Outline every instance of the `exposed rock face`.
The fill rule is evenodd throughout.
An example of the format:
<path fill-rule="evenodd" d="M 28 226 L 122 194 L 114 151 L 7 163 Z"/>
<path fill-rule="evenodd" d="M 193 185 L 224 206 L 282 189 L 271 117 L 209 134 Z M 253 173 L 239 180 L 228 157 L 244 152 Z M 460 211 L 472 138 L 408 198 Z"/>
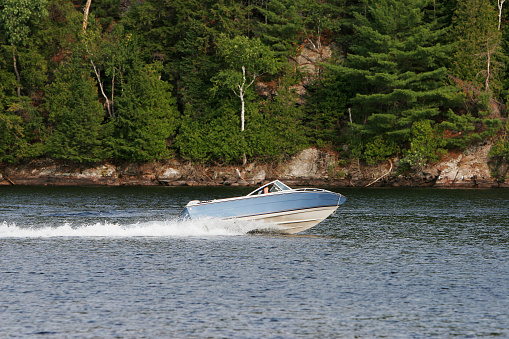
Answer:
<path fill-rule="evenodd" d="M 435 167 L 439 170 L 439 174 L 434 187 L 487 187 L 498 186 L 491 176 L 491 171 L 488 165 L 489 159 L 489 154 L 492 144 L 476 146 L 471 147 L 461 154 L 450 154 L 440 163 Z"/>
<path fill-rule="evenodd" d="M 65 163 L 61 163 L 48 159 L 39 159 L 24 165 L 16 166 L 6 166 L 2 168 L 4 181 L 0 182 L 0 184 L 5 184 L 6 180 L 8 184 L 27 185 L 116 185 L 118 178 L 118 174 L 115 166 L 108 164 L 102 164 L 96 167 L 90 168 L 85 168 Z"/>
<path fill-rule="evenodd" d="M 304 75 L 301 82 L 289 88 L 299 95 L 298 103 L 304 103 L 304 96 L 307 94 L 306 85 L 314 81 L 319 75 L 322 69 L 321 63 L 332 57 L 332 51 L 336 45 L 324 45 L 307 39 L 301 47 L 301 50 L 299 55 L 289 60 L 293 65 L 295 69 L 299 71 Z M 257 82 L 256 87 L 257 95 L 267 98 L 277 95 L 277 85 L 273 82 Z"/>
<path fill-rule="evenodd" d="M 314 148 L 311 148 L 304 150 L 291 159 L 286 168 L 282 174 L 282 178 L 288 178 L 292 179 L 299 178 L 311 178 L 318 179 L 327 177 L 327 167 L 333 162 L 331 157 L 328 153 L 322 152 Z"/>
<path fill-rule="evenodd" d="M 300 103 L 304 102 L 303 98 L 307 93 L 305 86 L 316 79 L 321 71 L 321 63 L 332 57 L 332 46 L 326 45 L 319 45 L 315 44 L 308 40 L 302 47 L 301 53 L 293 60 L 296 68 L 305 74 L 305 76 L 299 84 L 291 87 L 291 89 L 300 96 Z"/>
<path fill-rule="evenodd" d="M 332 185 L 341 186 L 349 186 L 348 180 L 342 179 L 330 175 L 330 169 L 336 167 L 336 158 L 333 154 L 313 148 L 309 148 L 302 151 L 293 157 L 287 162 L 279 166 L 274 172 L 274 179 L 282 179 L 291 186 L 328 186 Z"/>
<path fill-rule="evenodd" d="M 247 166 L 244 172 L 244 176 L 243 177 L 254 184 L 260 183 L 264 181 L 266 179 L 267 175 L 266 169 L 264 167 L 266 166 L 256 166 L 256 163 L 252 163 Z"/>
<path fill-rule="evenodd" d="M 489 164 L 489 154 L 491 143 L 472 147 L 463 153 L 450 153 L 444 157 L 442 161 L 417 172 L 402 174 L 398 172 L 398 160 L 394 159 L 383 164 L 368 166 L 353 162 L 348 164 L 340 163 L 335 154 L 311 148 L 304 150 L 286 162 L 274 167 L 265 164 L 251 163 L 244 167 L 207 167 L 180 162 L 176 160 L 161 163 L 129 164 L 116 165 L 109 163 L 105 163 L 90 167 L 85 167 L 47 159 L 34 160 L 22 165 L 12 165 L 0 164 L 0 185 L 159 185 L 182 186 L 255 185 L 280 178 L 292 186 L 344 186 L 361 187 L 369 185 L 394 187 L 399 186 L 462 187 L 474 188 L 499 187 L 509 187 L 509 182 L 492 178 Z M 501 170 L 506 174 L 509 168 L 509 164 L 503 164 Z"/>
<path fill-rule="evenodd" d="M 160 181 L 166 180 L 170 181 L 174 181 L 178 180 L 182 177 L 182 173 L 176 169 L 172 167 L 167 167 L 163 166 L 162 170 L 164 170 L 158 176 L 157 174 L 157 179 Z"/>

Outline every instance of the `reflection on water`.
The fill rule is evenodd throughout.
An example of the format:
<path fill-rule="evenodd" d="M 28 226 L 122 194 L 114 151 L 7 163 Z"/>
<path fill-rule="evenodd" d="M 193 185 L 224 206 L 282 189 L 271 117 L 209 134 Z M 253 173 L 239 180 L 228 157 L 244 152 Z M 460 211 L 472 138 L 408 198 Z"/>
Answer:
<path fill-rule="evenodd" d="M 0 187 L 0 324 L 3 336 L 47 336 L 51 338 L 86 337 L 230 337 L 234 338 L 359 337 L 452 337 L 509 336 L 509 190 L 355 189 L 339 189 L 348 199 L 338 212 L 311 230 L 299 235 L 248 234 L 258 225 L 220 220 L 180 221 L 175 220 L 188 200 L 244 195 L 252 190 L 243 188 L 142 188 Z"/>

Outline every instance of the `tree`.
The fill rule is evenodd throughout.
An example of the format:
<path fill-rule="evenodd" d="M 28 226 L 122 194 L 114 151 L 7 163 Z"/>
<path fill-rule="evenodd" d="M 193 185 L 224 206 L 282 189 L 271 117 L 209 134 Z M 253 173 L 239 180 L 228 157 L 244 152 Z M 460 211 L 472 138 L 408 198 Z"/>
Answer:
<path fill-rule="evenodd" d="M 248 149 L 244 138 L 237 126 L 240 121 L 237 111 L 236 101 L 230 98 L 224 98 L 215 108 L 210 105 L 203 108 L 200 116 L 195 115 L 196 110 L 193 106 L 189 105 L 185 108 L 178 134 L 176 138 L 175 143 L 180 155 L 186 159 L 202 163 L 205 162 L 226 163 L 237 162 L 240 157 L 246 153 L 251 156 L 252 152 Z M 249 105 L 248 110 L 250 111 L 254 109 L 254 105 Z"/>
<path fill-rule="evenodd" d="M 347 103 L 348 103 L 347 90 L 348 85 L 340 75 L 335 68 L 330 69 L 326 63 L 325 68 L 321 78 L 307 86 L 306 115 L 303 117 L 305 126 L 307 127 L 307 133 L 316 143 L 320 147 L 328 145 L 337 145 L 340 141 L 341 128 L 345 126 L 342 118 L 348 110 Z"/>
<path fill-rule="evenodd" d="M 47 15 L 48 13 L 46 8 L 47 0 L 0 0 L 0 24 L 2 29 L 5 30 L 8 40 L 12 47 L 13 65 L 17 80 L 17 94 L 19 98 L 21 95 L 21 76 L 18 67 L 17 53 L 16 51 L 17 47 L 25 45 L 31 31 L 30 24 L 30 20 L 37 20 Z"/>
<path fill-rule="evenodd" d="M 105 106 L 109 116 L 114 118 L 113 109 L 114 81 L 114 76 L 112 84 L 111 100 L 105 92 L 105 88 L 103 80 L 101 78 L 101 69 L 99 65 L 97 65 L 98 61 L 103 61 L 105 52 L 103 51 L 108 49 L 106 46 L 105 41 L 102 39 L 99 27 L 95 27 L 91 32 L 90 28 L 87 32 L 89 12 L 91 4 L 91 0 L 87 0 L 84 9 L 84 15 L 82 29 L 82 37 L 84 46 L 89 60 L 93 68 L 102 96 L 106 102 Z"/>
<path fill-rule="evenodd" d="M 497 0 L 498 14 L 498 29 L 500 32 L 501 28 L 502 14 L 503 5 L 505 1 L 506 0 Z"/>
<path fill-rule="evenodd" d="M 264 74 L 272 74 L 276 73 L 280 66 L 272 50 L 258 39 L 250 39 L 244 36 L 239 36 L 232 38 L 222 35 L 217 43 L 218 53 L 225 61 L 226 67 L 212 80 L 215 84 L 215 90 L 222 86 L 229 88 L 241 100 L 241 131 L 245 131 L 245 99 L 246 93 L 258 78 Z M 246 158 L 244 154 L 244 163 L 246 163 Z"/>
<path fill-rule="evenodd" d="M 501 33 L 497 28 L 497 14 L 495 9 L 491 4 L 489 0 L 480 0 L 474 1 L 471 0 L 458 2 L 457 8 L 453 20 L 452 36 L 456 43 L 452 60 L 451 73 L 461 81 L 465 81 L 474 86 L 473 88 L 483 86 L 485 92 L 490 92 L 490 87 L 493 88 L 493 83 L 497 82 L 496 74 L 499 73 L 500 64 L 497 60 L 497 55 L 501 50 Z"/>
<path fill-rule="evenodd" d="M 375 137 L 382 136 L 386 141 L 401 145 L 408 144 L 411 136 L 411 126 L 419 120 L 438 119 L 442 107 L 454 97 L 455 89 L 447 85 L 447 69 L 442 66 L 450 46 L 439 44 L 445 31 L 439 27 L 432 13 L 428 12 L 430 1 L 396 0 L 384 0 L 382 1 L 367 1 L 367 12 L 355 13 L 357 38 L 344 64 L 330 67 L 332 71 L 338 72 L 345 83 L 350 85 L 346 90 L 349 97 L 353 126 L 366 142 Z"/>
<path fill-rule="evenodd" d="M 299 35 L 304 33 L 308 41 L 313 44 L 314 48 L 320 49 L 322 46 L 322 40 L 326 41 L 332 38 L 335 39 L 340 39 L 341 24 L 347 11 L 346 0 L 330 0 L 326 1 L 306 0 L 301 0 L 296 3 L 298 12 L 301 13 L 302 21 L 304 26 L 303 32 L 299 32 Z"/>
<path fill-rule="evenodd" d="M 430 163 L 438 161 L 446 152 L 444 148 L 446 142 L 443 136 L 443 133 L 440 133 L 440 126 L 437 125 L 433 126 L 431 120 L 424 120 L 413 123 L 411 130 L 411 139 L 410 148 L 402 161 L 405 164 L 422 171 L 423 167 Z"/>
<path fill-rule="evenodd" d="M 123 20 L 126 30 L 140 36 L 142 59 L 149 64 L 155 60 L 163 62 L 162 78 L 171 82 L 175 89 L 179 106 L 182 110 L 187 104 L 195 107 L 197 116 L 204 111 L 203 107 L 208 104 L 207 99 L 202 93 L 210 91 L 210 79 L 217 73 L 220 66 L 216 57 L 215 44 L 220 34 L 247 34 L 251 27 L 247 22 L 246 5 L 236 0 L 193 0 L 182 1 L 148 0 L 133 3 Z"/>
<path fill-rule="evenodd" d="M 47 90 L 47 108 L 50 113 L 49 120 L 51 127 L 47 140 L 46 148 L 47 152 L 51 157 L 78 162 L 90 163 L 98 161 L 107 157 L 102 146 L 104 113 L 103 109 L 98 100 L 96 84 L 88 72 L 85 64 L 81 62 L 80 54 L 76 52 L 68 61 L 61 63 L 56 72 L 54 81 Z"/>
<path fill-rule="evenodd" d="M 161 160 L 169 155 L 167 141 L 172 135 L 176 128 L 177 112 L 174 100 L 171 96 L 171 86 L 166 82 L 160 79 L 160 65 L 144 65 L 135 59 L 127 71 L 122 86 L 122 95 L 118 100 L 117 114 L 115 119 L 114 144 L 115 154 L 117 158 L 129 161 L 144 161 Z"/>
<path fill-rule="evenodd" d="M 303 17 L 298 11 L 298 5 L 302 0 L 268 0 L 261 3 L 263 4 L 256 9 L 262 17 L 258 24 L 256 31 L 258 37 L 275 52 L 282 56 L 292 55 L 293 56 L 298 49 L 299 43 L 301 38 L 300 33 L 304 31 L 304 26 Z"/>
<path fill-rule="evenodd" d="M 246 132 L 246 143 L 251 156 L 267 161 L 281 160 L 300 151 L 308 145 L 308 140 L 305 135 L 302 123 L 304 109 L 302 105 L 296 105 L 297 95 L 290 90 L 283 84 L 278 88 L 277 95 L 273 96 L 271 100 L 265 100 L 259 103 L 256 110 L 252 110 L 251 117 L 250 127 Z M 282 81 L 286 81 L 283 77 Z"/>
<path fill-rule="evenodd" d="M 88 23 L 88 18 L 91 4 L 91 0 L 87 0 L 87 1 L 84 8 L 84 12 L 83 27 L 83 31 L 86 31 Z"/>

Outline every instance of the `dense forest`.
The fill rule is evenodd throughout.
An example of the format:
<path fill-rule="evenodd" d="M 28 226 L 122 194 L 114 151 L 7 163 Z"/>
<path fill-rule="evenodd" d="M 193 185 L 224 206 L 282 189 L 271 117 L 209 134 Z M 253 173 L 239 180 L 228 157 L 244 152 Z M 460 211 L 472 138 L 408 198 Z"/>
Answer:
<path fill-rule="evenodd" d="M 145 162 L 175 157 L 201 163 L 234 164 L 255 160 L 265 162 L 279 161 L 309 146 L 332 150 L 344 159 L 375 163 L 397 156 L 409 168 L 436 161 L 450 149 L 465 149 L 474 143 L 493 142 L 491 157 L 509 161 L 509 142 L 506 103 L 509 98 L 509 75 L 508 14 L 503 0 L 133 0 L 0 0 L 0 162 L 14 163 L 44 157 L 79 163 L 93 163 L 101 161 Z M 320 71 L 311 76 L 294 62 L 305 48 L 320 51 L 328 47 L 332 54 L 318 65 Z M 295 87 L 303 85 L 306 93 L 297 93 Z"/>

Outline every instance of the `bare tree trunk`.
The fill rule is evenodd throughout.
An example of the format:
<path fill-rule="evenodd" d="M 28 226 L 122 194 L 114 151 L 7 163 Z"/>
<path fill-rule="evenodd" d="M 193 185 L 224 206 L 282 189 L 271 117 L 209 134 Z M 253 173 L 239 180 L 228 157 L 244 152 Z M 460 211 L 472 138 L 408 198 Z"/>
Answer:
<path fill-rule="evenodd" d="M 242 92 L 241 103 L 241 131 L 244 131 L 245 129 L 245 103 L 243 95 L 243 93 Z"/>
<path fill-rule="evenodd" d="M 245 97 L 245 92 L 254 82 L 257 76 L 253 76 L 253 78 L 251 82 L 246 86 L 246 71 L 245 66 L 242 66 L 242 70 L 243 78 L 242 84 L 237 85 L 239 91 L 238 93 L 234 90 L 235 95 L 236 95 L 240 98 L 241 102 L 241 132 L 245 131 L 245 102 L 244 95 Z M 247 157 L 244 151 L 243 158 L 243 165 L 246 165 L 247 161 Z M 243 133 L 242 133 L 242 137 L 244 138 Z"/>
<path fill-rule="evenodd" d="M 114 99 L 115 81 L 115 67 L 113 70 L 112 83 L 111 96 L 111 100 L 110 104 L 111 108 L 109 109 L 109 113 L 111 117 L 113 117 L 115 116 L 114 107 Z"/>
<path fill-rule="evenodd" d="M 83 26 L 83 30 L 85 33 L 88 23 L 88 18 L 90 6 L 91 4 L 91 0 L 87 0 L 84 10 L 84 17 Z"/>
<path fill-rule="evenodd" d="M 498 8 L 499 12 L 498 17 L 498 29 L 500 32 L 501 26 L 501 18 L 502 8 L 505 1 L 506 0 L 497 0 L 498 4 Z"/>
<path fill-rule="evenodd" d="M 19 98 L 21 95 L 21 78 L 17 67 L 16 48 L 13 44 L 11 44 L 13 48 L 13 63 L 15 74 L 16 74 L 17 82 L 16 87 L 17 85 L 17 94 Z"/>
<path fill-rule="evenodd" d="M 243 81 L 242 85 L 239 85 L 239 97 L 241 101 L 241 130 L 242 138 L 244 138 L 244 134 L 243 133 L 245 129 L 245 107 L 244 92 L 244 88 L 246 81 L 245 72 L 245 68 L 246 67 L 242 66 L 243 77 Z M 245 151 L 243 154 L 243 165 L 244 167 L 247 163 L 247 157 Z"/>
<path fill-rule="evenodd" d="M 104 91 L 104 87 L 100 77 L 100 73 L 97 68 L 92 58 L 87 45 L 85 41 L 86 50 L 90 57 L 90 61 L 93 67 L 98 83 L 100 87 L 101 93 L 104 98 L 106 102 L 106 108 L 110 117 L 114 117 L 114 115 L 112 111 L 112 101 L 110 101 Z M 84 10 L 83 31 L 84 35 L 85 33 L 87 28 L 88 22 L 88 17 L 91 4 L 91 0 L 87 0 Z M 114 82 L 114 78 L 113 76 L 113 80 Z"/>
<path fill-rule="evenodd" d="M 243 77 L 243 81 L 241 85 L 238 85 L 239 91 L 240 92 L 236 95 L 240 98 L 241 102 L 241 131 L 244 131 L 245 127 L 245 105 L 244 94 L 246 79 L 245 72 L 245 68 L 246 67 L 242 66 Z"/>
<path fill-rule="evenodd" d="M 491 51 L 489 45 L 489 40 L 488 38 L 487 45 L 487 65 L 485 87 L 485 92 L 489 92 L 489 85 L 490 75 Z"/>
<path fill-rule="evenodd" d="M 94 71 L 98 80 L 98 83 L 100 87 L 101 92 L 106 101 L 106 106 L 108 113 L 110 117 L 114 117 L 111 111 L 111 103 L 108 98 L 104 91 L 103 83 L 102 82 L 100 77 L 100 73 L 97 69 L 92 59 L 90 61 L 94 69 Z"/>

